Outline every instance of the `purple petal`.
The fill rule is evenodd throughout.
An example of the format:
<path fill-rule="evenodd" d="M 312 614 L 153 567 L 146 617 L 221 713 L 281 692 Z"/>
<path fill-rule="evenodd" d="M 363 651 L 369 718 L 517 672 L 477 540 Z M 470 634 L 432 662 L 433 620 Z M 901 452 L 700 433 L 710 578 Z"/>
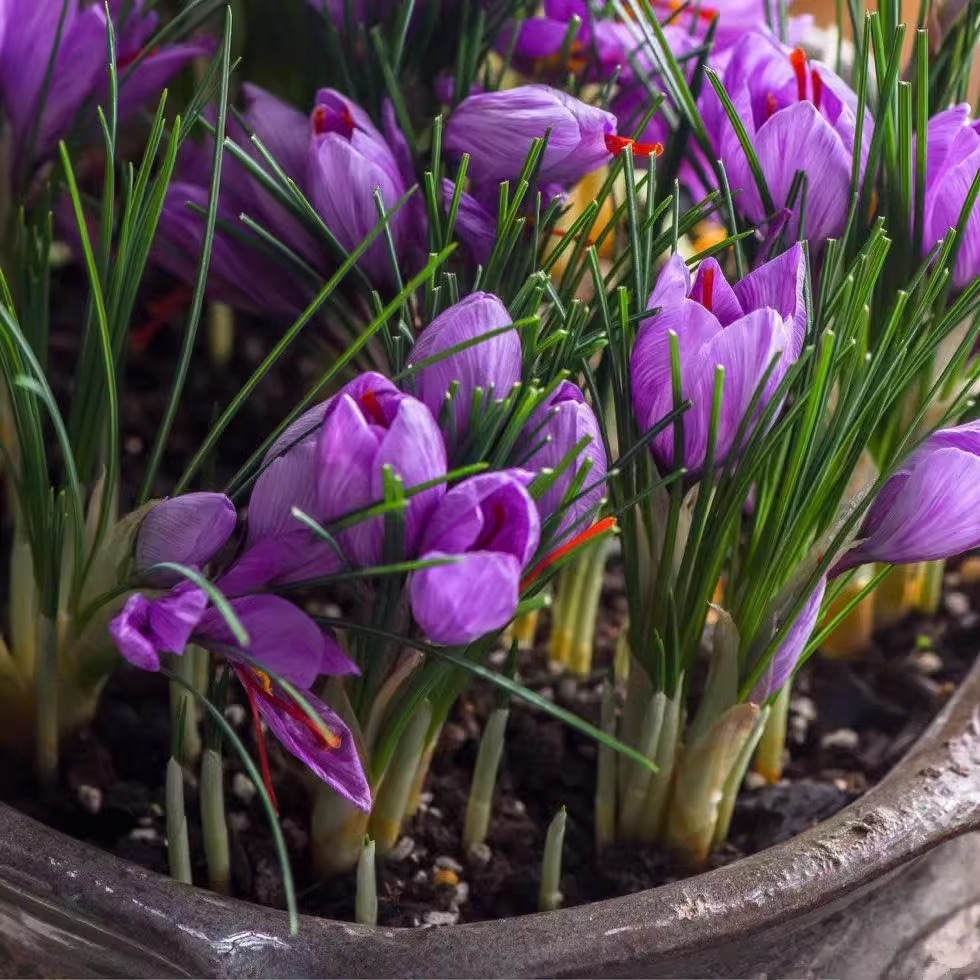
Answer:
<path fill-rule="evenodd" d="M 416 364 L 469 341 L 470 346 L 417 371 L 414 375 L 415 394 L 438 420 L 453 383 L 459 384 L 453 402 L 454 429 L 458 439 L 462 439 L 468 430 L 474 394 L 479 387 L 487 398 L 503 399 L 520 379 L 522 355 L 520 337 L 515 329 L 485 337 L 512 323 L 513 319 L 501 301 L 493 294 L 477 292 L 443 311 L 419 336 L 407 359 L 408 365 Z M 471 343 L 481 337 L 487 338 L 477 343 Z"/>
<path fill-rule="evenodd" d="M 292 508 L 297 508 L 313 518 L 317 519 L 317 452 L 314 440 L 308 440 L 271 462 L 255 482 L 249 502 L 247 520 L 247 545 L 252 546 L 261 540 L 297 530 L 302 526 L 292 514 Z"/>
<path fill-rule="evenodd" d="M 154 565 L 161 562 L 171 562 L 200 568 L 215 555 L 229 539 L 236 526 L 236 509 L 227 495 L 218 493 L 194 492 L 163 500 L 154 506 L 142 521 L 137 538 L 134 559 L 137 571 L 146 573 Z M 176 581 L 180 577 L 175 573 L 157 572 L 152 576 L 159 581 Z"/>
<path fill-rule="evenodd" d="M 474 262 L 485 265 L 489 259 L 496 241 L 497 218 L 471 194 L 461 191 L 456 216 L 455 230 L 461 241 L 468 250 Z M 454 194 L 455 184 L 447 179 L 443 179 L 443 200 L 448 214 Z"/>
<path fill-rule="evenodd" d="M 210 40 L 201 40 L 190 43 L 169 46 L 148 55 L 127 75 L 125 68 L 119 69 L 120 83 L 118 101 L 119 115 L 123 120 L 137 111 L 147 103 L 158 101 L 168 82 L 194 58 L 214 53 L 215 45 Z M 103 98 L 108 98 L 108 86 L 106 82 Z"/>
<path fill-rule="evenodd" d="M 314 729 L 311 720 L 302 715 L 302 708 L 295 704 L 292 710 L 286 710 L 269 698 L 257 693 L 254 698 L 257 709 L 268 728 L 285 749 L 312 771 L 320 779 L 359 809 L 369 813 L 372 804 L 370 789 L 362 767 L 354 737 L 342 719 L 329 707 L 307 690 L 302 694 L 309 705 L 323 721 L 330 734 L 330 741 L 325 741 L 322 734 Z M 290 697 L 280 688 L 273 686 L 275 700 L 286 704 Z"/>
<path fill-rule="evenodd" d="M 246 83 L 242 87 L 245 104 L 244 116 L 250 128 L 269 152 L 280 168 L 294 181 L 301 182 L 306 168 L 309 137 L 308 121 L 306 115 L 285 103 L 257 85 Z"/>
<path fill-rule="evenodd" d="M 434 642 L 449 645 L 463 645 L 493 631 L 503 628 L 515 615 L 518 603 L 521 566 L 515 557 L 497 552 L 476 552 L 467 555 L 458 562 L 423 569 L 412 573 L 409 589 L 413 615 L 427 637 Z M 452 557 L 433 551 L 423 557 L 428 558 Z"/>
<path fill-rule="evenodd" d="M 232 608 L 249 637 L 249 644 L 243 650 L 262 666 L 300 687 L 307 688 L 322 674 L 332 675 L 358 673 L 357 667 L 342 651 L 335 640 L 323 633 L 310 617 L 286 599 L 274 595 L 262 594 L 236 598 L 231 601 Z M 195 640 L 205 645 L 210 643 L 239 650 L 238 644 L 220 611 L 213 607 L 204 614 L 195 633 Z M 233 659 L 234 652 L 221 650 Z"/>
<path fill-rule="evenodd" d="M 139 592 L 130 596 L 123 608 L 109 623 L 108 632 L 123 657 L 141 669 L 155 671 L 160 669 L 160 652 L 182 654 L 192 632 L 200 620 L 208 601 L 205 592 L 196 588 L 178 588 L 159 598 L 151 600 Z"/>
<path fill-rule="evenodd" d="M 735 285 L 734 292 L 745 311 L 767 307 L 776 311 L 783 319 L 792 321 L 793 355 L 797 358 L 802 350 L 805 338 L 807 317 L 805 301 L 806 267 L 805 256 L 801 245 L 797 242 L 787 251 L 747 275 Z"/>
<path fill-rule="evenodd" d="M 326 413 L 330 404 L 330 399 L 314 406 L 289 425 L 273 443 L 262 460 L 266 463 L 304 441 L 311 441 L 315 444 L 319 436 L 319 431 Z"/>
<path fill-rule="evenodd" d="M 689 299 L 703 306 L 713 314 L 722 326 L 727 326 L 742 316 L 744 312 L 753 307 L 739 302 L 738 295 L 728 282 L 718 262 L 712 257 L 701 262 L 690 291 Z"/>
<path fill-rule="evenodd" d="M 826 578 L 822 578 L 807 599 L 801 611 L 787 633 L 785 638 L 773 656 L 764 673 L 750 695 L 750 701 L 760 705 L 781 689 L 792 674 L 815 628 L 826 588 Z"/>

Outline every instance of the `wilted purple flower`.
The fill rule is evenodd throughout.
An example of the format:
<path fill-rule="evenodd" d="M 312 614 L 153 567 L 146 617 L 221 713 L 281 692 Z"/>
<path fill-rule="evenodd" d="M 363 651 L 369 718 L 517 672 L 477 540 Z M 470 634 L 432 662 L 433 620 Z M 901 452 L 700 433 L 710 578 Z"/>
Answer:
<path fill-rule="evenodd" d="M 16 166 L 29 166 L 49 158 L 60 140 L 68 135 L 80 110 L 92 103 L 105 103 L 109 92 L 106 12 L 103 3 L 82 4 L 75 0 L 0 0 L 0 100 L 10 125 Z M 168 46 L 150 53 L 127 75 L 126 66 L 133 63 L 156 27 L 157 15 L 143 11 L 143 0 L 111 0 L 110 9 L 117 35 L 117 64 L 120 80 L 119 117 L 128 116 L 150 97 L 158 98 L 163 85 L 193 57 L 210 49 L 204 42 Z M 50 62 L 52 66 L 49 84 L 44 88 Z"/>
<path fill-rule="evenodd" d="M 185 586 L 176 588 L 162 597 L 151 600 L 139 592 L 130 596 L 121 612 L 111 620 L 107 630 L 119 650 L 126 659 L 141 669 L 155 671 L 160 670 L 160 652 L 182 654 L 207 605 L 207 596 L 202 590 Z"/>
<path fill-rule="evenodd" d="M 783 687 L 792 674 L 816 626 L 826 587 L 827 580 L 823 576 L 808 597 L 798 615 L 755 686 L 750 696 L 750 701 L 760 705 Z"/>
<path fill-rule="evenodd" d="M 646 308 L 661 310 L 641 327 L 631 358 L 632 395 L 635 415 L 640 429 L 646 432 L 673 409 L 670 342 L 672 332 L 678 339 L 682 399 L 691 400 L 691 408 L 683 414 L 684 450 L 683 465 L 694 471 L 704 465 L 711 418 L 716 366 L 725 368 L 720 417 L 715 440 L 715 461 L 721 463 L 733 449 L 736 436 L 755 393 L 774 358 L 779 358 L 770 372 L 757 407 L 757 416 L 769 401 L 787 370 L 801 353 L 806 329 L 804 290 L 806 270 L 802 247 L 797 244 L 784 254 L 763 265 L 731 287 L 714 258 L 702 261 L 692 287 L 690 274 L 681 256 L 673 255 L 662 270 Z M 674 460 L 674 435 L 672 426 L 652 439 L 651 450 L 659 466 L 667 469 L 682 462 Z"/>
<path fill-rule="evenodd" d="M 309 149 L 309 177 L 312 202 L 337 241 L 349 252 L 354 250 L 380 222 L 375 195 L 377 190 L 386 211 L 392 209 L 407 189 L 406 176 L 396 156 L 399 148 L 391 145 L 361 108 L 334 90 L 319 90 L 311 118 L 312 136 Z M 383 232 L 363 255 L 360 264 L 372 279 L 378 282 L 390 282 L 394 276 Z M 405 260 L 413 229 L 404 208 L 393 216 L 388 225 L 398 260 Z"/>
<path fill-rule="evenodd" d="M 454 156 L 470 153 L 469 175 L 477 186 L 491 187 L 504 181 L 513 181 L 519 176 L 533 141 L 550 133 L 541 161 L 538 177 L 540 185 L 571 185 L 607 162 L 614 155 L 631 146 L 635 156 L 659 152 L 659 147 L 642 146 L 616 133 L 616 116 L 549 86 L 535 84 L 510 89 L 471 95 L 456 108 L 446 125 L 445 148 Z"/>
<path fill-rule="evenodd" d="M 833 570 L 835 575 L 855 566 L 869 562 L 902 564 L 944 559 L 980 547 L 980 419 L 969 423 L 935 432 L 920 445 L 884 485 L 867 512 L 855 546 L 849 550 Z"/>
<path fill-rule="evenodd" d="M 605 490 L 604 481 L 608 466 L 604 444 L 596 417 L 577 386 L 569 381 L 562 381 L 545 401 L 531 416 L 519 440 L 513 456 L 515 464 L 535 472 L 564 469 L 537 502 L 543 521 L 562 511 L 553 538 L 556 542 L 584 529 L 601 501 Z M 569 491 L 576 482 L 583 467 L 588 467 L 575 492 L 562 510 L 562 505 Z M 569 456 L 577 445 L 584 442 L 569 466 Z"/>
<path fill-rule="evenodd" d="M 383 470 L 387 465 L 400 478 L 409 497 L 404 516 L 404 553 L 413 555 L 426 522 L 446 491 L 444 482 L 413 494 L 412 488 L 438 479 L 446 474 L 446 451 L 441 433 L 429 409 L 418 400 L 399 391 L 388 379 L 369 371 L 345 386 L 331 401 L 325 413 L 317 448 L 319 515 L 327 523 L 384 500 Z M 377 516 L 339 532 L 336 536 L 351 564 L 362 567 L 377 564 L 381 557 L 384 519 Z"/>
<path fill-rule="evenodd" d="M 857 97 L 839 77 L 820 63 L 809 64 L 802 49 L 786 49 L 770 36 L 757 33 L 744 36 L 734 47 L 721 80 L 747 130 L 775 208 L 785 205 L 798 170 L 806 174 L 807 184 L 803 235 L 817 248 L 827 238 L 843 232 L 850 200 L 850 188 L 857 117 Z M 759 225 L 769 217 L 739 140 L 714 90 L 708 85 L 702 99 L 702 115 L 716 153 L 725 165 L 738 209 L 751 221 Z M 862 141 L 862 174 L 872 135 L 872 118 L 866 113 Z M 799 221 L 800 200 L 797 196 L 793 213 Z"/>
<path fill-rule="evenodd" d="M 363 811 L 371 811 L 371 795 L 353 735 L 338 714 L 310 692 L 304 692 L 304 699 L 321 720 L 322 725 L 316 724 L 290 695 L 263 672 L 243 665 L 235 665 L 235 672 L 245 689 L 252 709 L 285 748 L 330 787 Z M 271 792 L 271 781 L 265 771 L 267 789 Z"/>
<path fill-rule="evenodd" d="M 922 245 L 926 253 L 957 225 L 973 180 L 980 166 L 980 120 L 971 120 L 969 104 L 963 103 L 936 115 L 929 121 L 927 140 L 927 164 Z M 980 201 L 977 201 L 968 219 L 953 273 L 953 284 L 958 289 L 964 288 L 980 275 Z"/>
<path fill-rule="evenodd" d="M 166 499 L 156 504 L 142 520 L 137 537 L 134 556 L 134 565 L 138 573 L 149 573 L 152 566 L 163 561 L 199 568 L 212 558 L 228 540 L 235 529 L 236 517 L 235 507 L 226 495 L 218 493 L 197 492 Z M 180 577 L 175 573 L 158 572 L 151 573 L 155 581 L 174 582 Z"/>
<path fill-rule="evenodd" d="M 485 399 L 503 399 L 521 378 L 522 351 L 520 339 L 516 330 L 499 331 L 514 322 L 503 303 L 493 294 L 478 291 L 446 309 L 420 334 L 407 359 L 408 366 L 420 363 L 467 342 L 471 345 L 418 370 L 414 375 L 414 393 L 429 409 L 435 418 L 439 419 L 450 390 L 456 386 L 452 409 L 454 438 L 461 439 L 468 430 L 475 392 L 479 389 Z"/>
<path fill-rule="evenodd" d="M 409 586 L 412 614 L 429 639 L 449 645 L 463 645 L 506 625 L 514 617 L 518 604 L 522 570 L 537 549 L 540 532 L 538 509 L 525 487 L 534 476 L 518 469 L 477 475 L 453 487 L 434 511 L 425 529 L 420 549 L 421 559 L 457 558 L 454 562 L 413 571 Z"/>

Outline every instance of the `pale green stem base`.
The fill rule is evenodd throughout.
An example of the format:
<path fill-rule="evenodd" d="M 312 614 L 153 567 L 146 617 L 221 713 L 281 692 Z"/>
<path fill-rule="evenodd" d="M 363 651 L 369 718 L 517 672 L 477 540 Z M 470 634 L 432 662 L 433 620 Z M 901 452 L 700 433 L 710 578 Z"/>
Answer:
<path fill-rule="evenodd" d="M 914 608 L 930 616 L 934 615 L 938 612 L 942 599 L 942 594 L 946 564 L 944 560 L 925 562 L 920 567 L 920 588 Z"/>
<path fill-rule="evenodd" d="M 173 681 L 170 685 L 170 711 L 172 731 L 183 720 L 183 726 L 179 738 L 180 752 L 179 761 L 186 765 L 194 764 L 201 755 L 201 741 L 198 722 L 198 710 L 197 701 L 187 690 Z M 190 685 L 196 685 L 198 655 L 205 652 L 193 646 L 189 646 L 182 656 L 172 658 L 172 670 Z"/>
<path fill-rule="evenodd" d="M 366 925 L 377 925 L 378 904 L 376 879 L 375 842 L 365 836 L 358 860 L 356 876 L 355 922 Z"/>
<path fill-rule="evenodd" d="M 553 911 L 561 907 L 564 897 L 560 889 L 562 869 L 562 855 L 567 817 L 566 809 L 562 807 L 553 819 L 547 831 L 541 874 L 538 907 L 541 912 Z"/>
<path fill-rule="evenodd" d="M 498 769 L 503 750 L 509 710 L 504 707 L 493 711 L 487 721 L 481 738 L 468 799 L 462 842 L 468 847 L 485 841 L 489 825 Z"/>
<path fill-rule="evenodd" d="M 192 875 L 183 785 L 183 770 L 179 761 L 172 757 L 168 762 L 166 773 L 166 788 L 165 803 L 168 862 L 170 874 L 174 879 L 187 884 L 192 884 Z"/>
<path fill-rule="evenodd" d="M 760 738 L 754 761 L 754 770 L 758 773 L 770 784 L 778 783 L 782 775 L 786 757 L 786 735 L 791 686 L 789 681 L 780 691 L 771 706 L 768 717 Z"/>
<path fill-rule="evenodd" d="M 209 888 L 220 894 L 230 894 L 230 860 L 229 841 L 224 802 L 223 767 L 221 753 L 209 747 L 202 755 L 200 789 L 202 830 L 208 873 Z"/>

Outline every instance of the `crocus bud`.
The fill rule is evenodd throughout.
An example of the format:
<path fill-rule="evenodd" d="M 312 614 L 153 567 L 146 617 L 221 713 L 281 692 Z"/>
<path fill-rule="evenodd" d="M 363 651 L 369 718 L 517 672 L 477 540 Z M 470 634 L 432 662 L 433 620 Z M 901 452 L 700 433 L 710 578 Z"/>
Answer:
<path fill-rule="evenodd" d="M 317 488 L 320 516 L 324 522 L 330 522 L 384 500 L 383 470 L 386 465 L 400 478 L 406 491 L 446 475 L 446 453 L 443 438 L 431 413 L 422 402 L 399 391 L 389 380 L 375 373 L 365 373 L 344 387 L 331 401 L 326 412 L 317 447 Z M 374 565 L 381 559 L 384 519 L 376 516 L 338 533 L 337 538 L 350 562 L 356 566 Z M 405 513 L 404 554 L 414 554 L 422 529 L 446 491 L 443 482 L 410 495 Z"/>
<path fill-rule="evenodd" d="M 757 402 L 756 418 L 768 402 L 791 364 L 799 357 L 805 336 L 806 314 L 804 297 L 805 261 L 802 248 L 797 245 L 731 286 L 714 258 L 702 262 L 693 283 L 682 257 L 673 254 L 662 271 L 646 307 L 661 310 L 641 327 L 631 358 L 632 396 L 637 425 L 646 432 L 673 409 L 670 337 L 676 335 L 679 354 L 682 399 L 692 401 L 682 420 L 684 439 L 684 461 L 675 461 L 673 426 L 651 440 L 651 451 L 662 470 L 681 464 L 695 471 L 704 465 L 710 425 L 716 366 L 721 366 L 725 372 L 714 459 L 722 463 L 734 447 L 734 441 L 757 388 L 775 358 L 779 357 Z"/>
<path fill-rule="evenodd" d="M 518 470 L 481 474 L 464 481 L 449 491 L 433 513 L 423 536 L 420 552 L 421 559 L 456 558 L 454 562 L 413 571 L 409 587 L 412 611 L 417 622 L 431 640 L 449 645 L 463 645 L 506 625 L 517 611 L 522 570 L 537 549 L 540 532 L 538 509 L 525 487 L 534 475 Z"/>
<path fill-rule="evenodd" d="M 230 499 L 222 493 L 194 492 L 163 500 L 155 505 L 143 519 L 137 535 L 134 558 L 136 573 L 151 576 L 154 582 L 172 583 L 179 579 L 178 573 L 150 572 L 151 567 L 162 562 L 170 562 L 198 568 L 210 560 L 228 540 L 236 526 L 236 510 Z"/>
<path fill-rule="evenodd" d="M 352 252 L 381 221 L 374 192 L 379 192 L 385 210 L 391 209 L 407 190 L 392 148 L 361 108 L 334 90 L 325 89 L 318 92 L 316 105 L 312 113 L 309 152 L 309 179 L 312 201 L 327 227 L 345 250 Z M 385 234 L 381 232 L 363 256 L 359 264 L 375 282 L 388 283 L 393 275 Z M 392 216 L 388 226 L 399 258 L 404 255 L 409 231 L 404 212 Z"/>
<path fill-rule="evenodd" d="M 611 114 L 546 85 L 528 85 L 512 89 L 480 93 L 468 97 L 455 109 L 446 126 L 444 146 L 454 156 L 470 153 L 469 175 L 476 185 L 495 185 L 505 181 L 514 181 L 520 174 L 533 140 L 550 134 L 542 159 L 538 179 L 541 184 L 572 184 L 609 161 L 611 151 L 606 138 L 616 139 L 616 118 Z"/>
<path fill-rule="evenodd" d="M 957 224 L 973 180 L 980 166 L 980 120 L 970 119 L 970 105 L 963 103 L 936 115 L 929 121 L 922 245 L 926 254 Z M 963 289 L 980 275 L 980 200 L 967 219 L 965 234 L 958 253 L 953 273 L 953 284 L 958 289 Z"/>
<path fill-rule="evenodd" d="M 816 626 L 826 587 L 826 578 L 823 577 L 807 598 L 803 606 L 750 695 L 750 701 L 761 705 L 772 695 L 778 692 L 791 677 Z"/>
<path fill-rule="evenodd" d="M 800 198 L 796 197 L 790 228 L 820 249 L 825 238 L 838 236 L 844 230 L 850 201 L 850 189 L 857 116 L 857 97 L 840 78 L 820 63 L 809 64 L 802 49 L 787 49 L 769 35 L 748 33 L 733 47 L 721 80 L 746 128 L 775 208 L 785 207 L 798 170 L 807 175 L 804 226 L 799 230 Z M 715 151 L 725 166 L 738 209 L 755 225 L 763 224 L 770 212 L 761 196 L 746 156 L 725 111 L 712 87 L 707 86 L 702 99 L 702 115 Z M 866 112 L 862 142 L 862 174 L 874 125 Z"/>
<path fill-rule="evenodd" d="M 456 385 L 452 408 L 453 428 L 457 441 L 468 431 L 475 393 L 479 389 L 486 399 L 502 399 L 520 379 L 522 356 L 520 339 L 516 330 L 498 331 L 512 323 L 512 318 L 501 301 L 493 294 L 476 292 L 443 311 L 421 334 L 408 356 L 408 366 L 425 361 L 465 343 L 470 345 L 420 369 L 413 375 L 415 394 L 439 420 L 449 391 Z"/>
<path fill-rule="evenodd" d="M 902 564 L 944 559 L 980 547 L 980 424 L 979 420 L 935 432 L 920 445 L 885 484 L 871 505 L 859 533 L 858 542 L 835 567 L 834 574 L 867 562 Z"/>
<path fill-rule="evenodd" d="M 564 380 L 531 416 L 512 456 L 518 464 L 537 473 L 546 470 L 559 470 L 580 441 L 587 440 L 583 448 L 579 449 L 571 465 L 567 465 L 537 502 L 543 520 L 561 514 L 552 538 L 556 542 L 584 528 L 592 518 L 604 494 L 607 461 L 604 444 L 596 417 L 577 386 Z M 582 468 L 587 466 L 588 470 L 575 493 L 575 500 L 564 500 Z"/>

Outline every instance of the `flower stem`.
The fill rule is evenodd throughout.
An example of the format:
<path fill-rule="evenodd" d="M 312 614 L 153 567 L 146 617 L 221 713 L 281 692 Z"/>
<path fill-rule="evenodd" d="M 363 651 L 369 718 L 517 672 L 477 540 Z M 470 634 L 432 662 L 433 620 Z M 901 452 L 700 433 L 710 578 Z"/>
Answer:
<path fill-rule="evenodd" d="M 463 843 L 468 847 L 485 841 L 490 819 L 498 769 L 503 749 L 509 712 L 508 708 L 497 708 L 490 714 L 481 737 L 468 800 L 463 833 Z"/>
<path fill-rule="evenodd" d="M 326 877 L 348 871 L 357 864 L 368 824 L 369 814 L 363 812 L 327 786 L 321 785 L 316 791 L 313 807 L 310 838 L 314 867 L 318 875 Z"/>
<path fill-rule="evenodd" d="M 876 629 L 886 628 L 900 621 L 911 609 L 918 589 L 916 581 L 916 565 L 900 565 L 893 568 L 877 587 L 874 593 L 874 624 Z"/>
<path fill-rule="evenodd" d="M 508 639 L 516 640 L 519 651 L 529 651 L 533 648 L 539 617 L 539 610 L 533 610 L 516 619 L 510 627 Z"/>
<path fill-rule="evenodd" d="M 736 799 L 753 753 L 768 723 L 770 710 L 767 706 L 761 710 L 753 728 L 750 732 L 724 784 L 712 841 L 712 850 L 719 847 L 727 841 Z M 788 691 L 790 686 L 788 683 L 783 690 Z"/>
<path fill-rule="evenodd" d="M 38 639 L 38 600 L 34 574 L 33 557 L 31 546 L 19 509 L 15 504 L 13 539 L 10 556 L 9 606 L 11 653 L 26 678 L 34 674 Z"/>
<path fill-rule="evenodd" d="M 180 748 L 179 759 L 184 764 L 192 764 L 200 757 L 201 745 L 198 723 L 198 714 L 196 701 L 185 688 L 171 681 L 170 688 L 170 711 L 172 728 L 182 727 L 178 743 Z M 193 646 L 188 646 L 183 655 L 172 658 L 172 670 L 189 684 L 196 686 L 198 652 L 206 657 L 206 653 Z"/>
<path fill-rule="evenodd" d="M 651 778 L 639 824 L 638 837 L 641 842 L 650 844 L 661 839 L 676 764 L 683 717 L 682 695 L 683 685 L 681 681 L 676 695 L 666 703 L 663 721 L 654 758 L 657 771 Z"/>
<path fill-rule="evenodd" d="M 212 890 L 220 894 L 230 894 L 230 852 L 224 802 L 223 762 L 220 750 L 210 747 L 205 749 L 202 756 L 200 784 L 201 818 L 209 885 Z"/>
<path fill-rule="evenodd" d="M 167 763 L 165 801 L 167 845 L 169 870 L 172 878 L 187 884 L 192 884 L 192 876 L 183 784 L 184 773 L 180 762 L 172 756 Z"/>
<path fill-rule="evenodd" d="M 791 682 L 787 682 L 777 695 L 769 711 L 768 719 L 762 731 L 754 761 L 754 768 L 770 785 L 775 785 L 781 779 L 786 753 L 785 745 Z"/>
<path fill-rule="evenodd" d="M 560 890 L 562 867 L 562 854 L 567 817 L 566 808 L 562 805 L 550 824 L 547 832 L 542 866 L 538 905 L 539 911 L 553 911 L 561 907 L 564 896 Z"/>
<path fill-rule="evenodd" d="M 582 569 L 576 608 L 573 612 L 575 619 L 572 629 L 572 641 L 569 666 L 572 673 L 582 677 L 588 676 L 592 669 L 593 651 L 598 609 L 607 557 L 612 545 L 612 538 L 603 538 L 598 541 L 582 559 Z"/>
<path fill-rule="evenodd" d="M 637 838 L 648 790 L 654 775 L 651 770 L 632 762 L 623 795 L 619 818 L 619 833 L 622 839 L 634 840 Z M 644 716 L 639 738 L 634 746 L 647 758 L 653 759 L 658 747 L 668 700 L 664 692 L 658 690 L 648 702 Z"/>
<path fill-rule="evenodd" d="M 821 650 L 825 655 L 835 659 L 849 659 L 859 657 L 869 648 L 874 630 L 876 599 L 884 583 L 875 591 L 866 595 L 821 643 Z M 826 620 L 831 621 L 868 585 L 875 571 L 871 564 L 859 567 L 847 585 L 826 610 Z"/>
<path fill-rule="evenodd" d="M 416 773 L 425 747 L 432 714 L 430 703 L 426 699 L 419 707 L 408 723 L 377 792 L 369 824 L 369 831 L 376 842 L 378 853 L 383 857 L 395 845 L 399 835 L 414 777 Z"/>
<path fill-rule="evenodd" d="M 617 801 L 616 780 L 617 754 L 612 747 L 601 744 L 598 746 L 595 806 L 595 829 L 596 845 L 599 850 L 615 841 L 616 823 L 616 805 Z M 601 707 L 601 727 L 603 732 L 611 736 L 616 736 L 615 686 L 608 677 L 603 684 Z"/>
<path fill-rule="evenodd" d="M 355 922 L 367 925 L 376 925 L 378 908 L 376 876 L 375 843 L 369 836 L 364 836 L 358 859 L 356 877 Z"/>
<path fill-rule="evenodd" d="M 37 661 L 35 667 L 36 718 L 36 771 L 39 782 L 42 786 L 51 786 L 56 780 L 59 761 L 58 672 L 57 624 L 48 616 L 39 616 L 36 622 L 37 634 Z"/>
<path fill-rule="evenodd" d="M 937 614 L 942 598 L 942 593 L 946 563 L 945 560 L 925 562 L 920 567 L 919 592 L 912 606 L 918 611 L 931 616 Z"/>

